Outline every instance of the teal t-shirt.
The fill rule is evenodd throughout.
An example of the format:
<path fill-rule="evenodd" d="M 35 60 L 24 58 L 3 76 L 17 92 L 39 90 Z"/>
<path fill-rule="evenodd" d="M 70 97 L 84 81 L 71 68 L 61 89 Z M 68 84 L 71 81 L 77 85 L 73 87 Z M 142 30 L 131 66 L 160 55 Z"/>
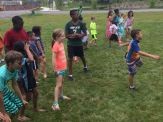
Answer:
<path fill-rule="evenodd" d="M 75 33 L 79 34 L 84 33 L 86 34 L 86 28 L 84 23 L 80 21 L 79 21 L 75 24 L 71 21 L 67 23 L 65 27 L 65 31 L 66 35 L 71 34 L 75 34 Z M 67 45 L 72 46 L 82 46 L 82 38 L 76 38 L 72 39 L 68 38 Z"/>
<path fill-rule="evenodd" d="M 8 81 L 13 80 L 13 81 L 17 81 L 18 77 L 18 71 L 16 70 L 13 72 L 11 72 L 8 70 L 6 65 L 4 65 L 0 67 L 0 92 L 4 92 L 2 91 L 6 88 L 8 88 L 8 84 L 7 86 Z"/>

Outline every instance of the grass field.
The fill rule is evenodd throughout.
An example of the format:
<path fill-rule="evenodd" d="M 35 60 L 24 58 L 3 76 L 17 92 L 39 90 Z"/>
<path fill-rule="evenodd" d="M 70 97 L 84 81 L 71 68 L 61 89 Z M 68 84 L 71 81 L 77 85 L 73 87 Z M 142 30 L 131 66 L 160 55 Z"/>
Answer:
<path fill-rule="evenodd" d="M 106 14 L 93 14 L 96 18 L 98 30 L 98 47 L 90 47 L 85 53 L 88 64 L 89 72 L 85 74 L 82 70 L 83 67 L 81 63 L 73 65 L 75 81 L 68 81 L 65 77 L 64 88 L 64 93 L 72 98 L 70 102 L 62 101 L 60 103 L 61 111 L 57 112 L 52 111 L 51 107 L 53 100 L 53 91 L 55 84 L 55 78 L 53 74 L 51 62 L 51 35 L 54 28 L 64 28 L 66 22 L 70 19 L 68 15 L 43 15 L 39 14 L 34 16 L 27 15 L 23 16 L 26 30 L 30 30 L 33 25 L 42 25 L 42 37 L 44 40 L 46 51 L 48 75 L 48 79 L 43 80 L 41 74 L 40 76 L 39 91 L 40 89 L 39 105 L 48 111 L 45 113 L 33 113 L 31 104 L 26 112 L 26 115 L 32 118 L 31 122 L 104 122 L 163 122 L 163 60 L 157 61 L 147 58 L 142 58 L 144 63 L 143 67 L 139 69 L 139 71 L 136 76 L 136 83 L 139 90 L 133 94 L 129 91 L 127 77 L 127 67 L 123 57 L 125 53 L 126 47 L 120 48 L 115 43 L 111 49 L 107 44 L 104 48 L 103 43 L 104 41 Z M 158 13 L 135 13 L 135 21 L 134 28 L 140 28 L 143 32 L 143 39 L 140 44 L 142 51 L 157 54 L 163 57 L 163 13 L 156 12 Z M 11 19 L 4 19 L 0 31 L 5 32 L 11 25 Z M 91 15 L 84 15 L 84 21 L 89 25 Z"/>

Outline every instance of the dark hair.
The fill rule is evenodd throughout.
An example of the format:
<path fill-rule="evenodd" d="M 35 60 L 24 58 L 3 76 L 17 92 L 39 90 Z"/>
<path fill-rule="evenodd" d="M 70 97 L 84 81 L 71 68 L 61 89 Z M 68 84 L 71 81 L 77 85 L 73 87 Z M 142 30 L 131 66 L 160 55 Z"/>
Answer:
<path fill-rule="evenodd" d="M 119 9 L 114 9 L 115 14 L 119 14 Z"/>
<path fill-rule="evenodd" d="M 134 15 L 133 11 L 131 9 L 128 13 L 128 18 L 130 15 L 130 13 L 132 13 L 131 17 L 135 16 Z"/>
<path fill-rule="evenodd" d="M 17 41 L 14 45 L 14 50 L 19 52 L 26 57 L 27 56 L 26 53 L 25 48 L 24 50 L 25 43 L 22 41 Z"/>
<path fill-rule="evenodd" d="M 56 29 L 53 31 L 52 38 L 53 38 L 51 44 L 51 46 L 52 48 L 57 38 L 61 36 L 64 31 L 63 29 Z"/>
<path fill-rule="evenodd" d="M 9 64 L 9 63 L 13 64 L 16 60 L 21 60 L 22 58 L 22 54 L 19 52 L 12 50 L 8 52 L 7 52 L 5 56 L 5 60 L 7 67 Z"/>
<path fill-rule="evenodd" d="M 33 26 L 32 28 L 32 32 L 37 36 L 41 36 L 41 27 L 39 26 Z"/>
<path fill-rule="evenodd" d="M 112 10 L 109 10 L 107 17 L 107 18 L 114 12 Z"/>
<path fill-rule="evenodd" d="M 131 32 L 131 36 L 134 40 L 135 39 L 137 34 L 142 30 L 138 29 L 133 29 Z"/>
<path fill-rule="evenodd" d="M 78 9 L 73 9 L 71 10 L 70 11 L 70 16 L 71 16 L 76 12 L 78 12 Z"/>
<path fill-rule="evenodd" d="M 12 23 L 14 24 L 18 24 L 22 22 L 23 24 L 23 19 L 19 16 L 14 16 L 12 19 Z"/>

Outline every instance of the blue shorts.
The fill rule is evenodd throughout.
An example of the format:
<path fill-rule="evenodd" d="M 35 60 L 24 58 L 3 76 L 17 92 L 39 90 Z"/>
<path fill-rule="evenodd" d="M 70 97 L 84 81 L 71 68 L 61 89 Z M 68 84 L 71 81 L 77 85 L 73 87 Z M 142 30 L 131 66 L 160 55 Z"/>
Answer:
<path fill-rule="evenodd" d="M 65 76 L 66 72 L 66 70 L 63 70 L 55 72 L 56 77 L 59 76 Z"/>
<path fill-rule="evenodd" d="M 126 62 L 128 66 L 128 71 L 130 75 L 135 75 L 137 71 L 137 67 L 141 67 L 143 64 L 143 63 L 140 58 L 139 59 L 131 63 L 127 62 Z"/>

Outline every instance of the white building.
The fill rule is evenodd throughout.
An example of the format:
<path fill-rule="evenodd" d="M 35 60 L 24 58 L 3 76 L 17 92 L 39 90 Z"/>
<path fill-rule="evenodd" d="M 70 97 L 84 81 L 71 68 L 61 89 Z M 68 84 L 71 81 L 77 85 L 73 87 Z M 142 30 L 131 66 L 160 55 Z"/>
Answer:
<path fill-rule="evenodd" d="M 11 1 L 7 0 L 0 0 L 0 5 L 4 6 L 11 5 L 22 5 L 22 0 L 9 0 Z"/>

